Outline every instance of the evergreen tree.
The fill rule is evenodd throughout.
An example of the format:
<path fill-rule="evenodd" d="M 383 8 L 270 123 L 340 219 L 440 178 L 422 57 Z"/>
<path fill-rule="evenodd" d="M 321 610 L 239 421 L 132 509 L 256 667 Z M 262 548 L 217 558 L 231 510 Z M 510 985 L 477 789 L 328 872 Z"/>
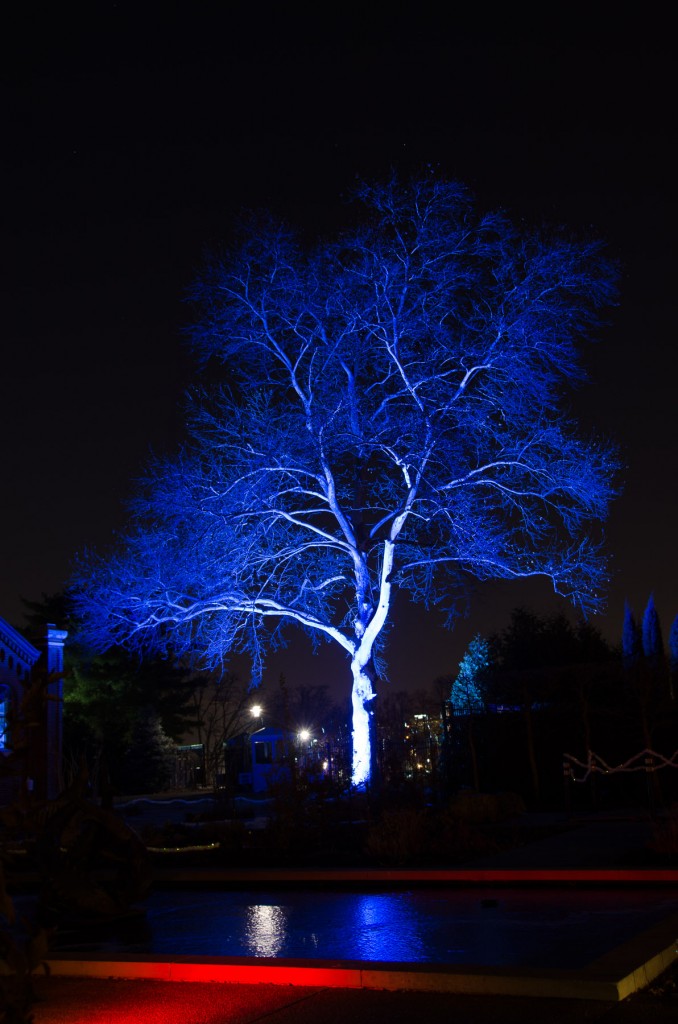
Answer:
<path fill-rule="evenodd" d="M 450 700 L 456 712 L 464 714 L 483 712 L 485 705 L 485 690 L 487 671 L 489 664 L 489 648 L 488 641 L 478 633 L 470 643 L 466 652 L 459 665 L 459 671 L 451 689 Z"/>
<path fill-rule="evenodd" d="M 608 689 L 607 679 L 612 653 L 599 631 L 589 623 L 580 622 L 573 626 L 563 614 L 542 618 L 530 610 L 519 608 L 513 610 L 509 625 L 503 632 L 490 638 L 491 683 L 494 697 L 498 702 L 520 706 L 524 723 L 526 747 L 534 797 L 538 800 L 541 792 L 541 782 L 537 740 L 539 733 L 537 723 L 544 708 L 574 709 L 579 717 L 582 738 L 588 750 L 591 743 L 593 708 Z"/>
<path fill-rule="evenodd" d="M 472 640 L 459 666 L 459 672 L 451 688 L 450 701 L 456 713 L 465 717 L 466 737 L 472 769 L 474 791 L 478 792 L 480 788 L 480 777 L 478 753 L 474 728 L 474 717 L 485 710 L 485 692 L 489 661 L 489 645 L 485 638 L 478 634 Z"/>
<path fill-rule="evenodd" d="M 673 620 L 669 636 L 669 656 L 670 676 L 671 696 L 674 700 L 678 687 L 678 615 Z"/>
<path fill-rule="evenodd" d="M 116 789 L 125 788 L 122 771 L 133 737 L 148 716 L 147 708 L 152 707 L 164 734 L 176 740 L 194 724 L 192 697 L 197 684 L 195 676 L 169 659 L 152 655 L 140 659 L 116 646 L 103 653 L 94 653 L 80 641 L 79 623 L 68 592 L 42 596 L 40 601 L 24 601 L 27 634 L 41 630 L 50 621 L 68 630 L 63 693 L 63 753 L 66 778 L 77 773 L 84 758 L 96 785 L 100 773 Z"/>
<path fill-rule="evenodd" d="M 642 643 L 643 653 L 649 664 L 654 669 L 658 669 L 663 665 L 665 656 L 660 620 L 655 605 L 653 595 L 650 595 L 644 614 L 642 628 Z"/>
<path fill-rule="evenodd" d="M 624 618 L 622 636 L 622 651 L 624 667 L 628 670 L 637 665 L 640 657 L 642 647 L 641 642 L 641 633 L 632 610 L 628 602 L 625 602 Z"/>
<path fill-rule="evenodd" d="M 118 776 L 120 787 L 126 795 L 153 793 L 159 793 L 171 787 L 175 762 L 174 743 L 164 730 L 158 713 L 151 706 L 141 710 L 131 735 L 129 745 L 123 762 L 119 767 Z"/>
<path fill-rule="evenodd" d="M 678 669 L 678 615 L 673 620 L 669 635 L 670 664 L 673 669 Z"/>
<path fill-rule="evenodd" d="M 641 630 L 636 627 L 638 654 L 633 658 L 629 657 L 630 646 L 627 637 L 628 631 L 626 621 L 624 627 L 624 665 L 627 675 L 627 682 L 635 707 L 635 714 L 641 730 L 642 742 L 647 749 L 656 748 L 659 735 L 666 722 L 666 717 L 669 710 L 669 681 L 660 621 L 655 605 L 653 595 L 650 595 L 644 612 Z M 657 777 L 655 773 L 652 777 L 656 799 L 659 793 Z"/>

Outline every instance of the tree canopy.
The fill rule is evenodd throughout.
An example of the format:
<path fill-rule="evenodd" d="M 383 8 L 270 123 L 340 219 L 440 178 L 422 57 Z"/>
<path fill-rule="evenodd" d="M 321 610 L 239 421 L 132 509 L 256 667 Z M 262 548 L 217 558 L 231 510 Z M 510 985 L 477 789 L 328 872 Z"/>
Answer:
<path fill-rule="evenodd" d="M 615 298 L 615 270 L 597 241 L 576 241 L 562 232 L 517 228 L 503 213 L 478 214 L 465 187 L 433 177 L 360 186 L 355 193 L 365 215 L 339 237 L 308 246 L 270 217 L 251 218 L 229 250 L 211 260 L 190 293 L 199 311 L 190 338 L 204 365 L 223 368 L 221 386 L 192 391 L 188 405 L 189 441 L 177 456 L 153 461 L 132 506 L 133 523 L 115 552 L 84 555 L 74 581 L 89 642 L 198 654 L 206 666 L 216 666 L 234 650 L 249 651 L 258 677 L 266 648 L 281 642 L 283 626 L 293 624 L 342 647 L 350 661 L 353 679 L 354 782 L 363 786 L 369 777 L 370 706 L 384 672 L 381 658 L 395 589 L 453 612 L 466 579 L 548 577 L 555 590 L 588 610 L 600 606 L 606 575 L 598 531 L 614 492 L 615 455 L 607 442 L 584 437 L 566 408 L 567 389 L 584 379 L 578 349 Z"/>

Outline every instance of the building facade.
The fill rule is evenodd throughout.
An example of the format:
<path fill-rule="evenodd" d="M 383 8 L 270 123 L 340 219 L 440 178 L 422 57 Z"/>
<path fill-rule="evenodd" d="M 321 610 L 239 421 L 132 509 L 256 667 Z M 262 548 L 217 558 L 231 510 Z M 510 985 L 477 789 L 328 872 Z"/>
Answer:
<path fill-rule="evenodd" d="M 62 786 L 63 651 L 67 633 L 51 624 L 46 625 L 39 635 L 29 640 L 0 617 L 0 805 L 5 805 L 19 799 L 47 800 L 57 796 Z"/>

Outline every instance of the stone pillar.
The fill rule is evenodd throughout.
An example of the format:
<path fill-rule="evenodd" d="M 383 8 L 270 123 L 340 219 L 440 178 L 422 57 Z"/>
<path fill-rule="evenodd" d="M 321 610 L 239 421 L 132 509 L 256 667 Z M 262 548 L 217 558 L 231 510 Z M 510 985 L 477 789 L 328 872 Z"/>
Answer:
<path fill-rule="evenodd" d="M 33 752 L 34 777 L 33 784 L 35 796 L 39 799 L 54 799 L 62 789 L 62 726 L 63 704 L 63 649 L 68 633 L 49 623 L 43 633 L 34 639 L 34 644 L 41 652 L 41 656 L 33 671 L 42 675 L 45 686 L 43 703 L 44 717 L 33 735 L 33 743 L 38 747 Z"/>

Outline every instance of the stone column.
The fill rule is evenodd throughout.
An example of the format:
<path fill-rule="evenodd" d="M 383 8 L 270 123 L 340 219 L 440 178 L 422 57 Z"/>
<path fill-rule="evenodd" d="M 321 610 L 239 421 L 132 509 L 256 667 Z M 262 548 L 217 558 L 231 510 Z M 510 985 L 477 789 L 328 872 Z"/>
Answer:
<path fill-rule="evenodd" d="M 44 632 L 33 641 L 36 647 L 42 652 L 33 673 L 40 673 L 46 682 L 43 702 L 44 716 L 33 737 L 33 743 L 38 747 L 33 752 L 34 777 L 33 782 L 35 796 L 39 799 L 54 799 L 62 789 L 62 726 L 63 704 L 63 649 L 68 633 L 51 623 L 46 625 Z"/>

